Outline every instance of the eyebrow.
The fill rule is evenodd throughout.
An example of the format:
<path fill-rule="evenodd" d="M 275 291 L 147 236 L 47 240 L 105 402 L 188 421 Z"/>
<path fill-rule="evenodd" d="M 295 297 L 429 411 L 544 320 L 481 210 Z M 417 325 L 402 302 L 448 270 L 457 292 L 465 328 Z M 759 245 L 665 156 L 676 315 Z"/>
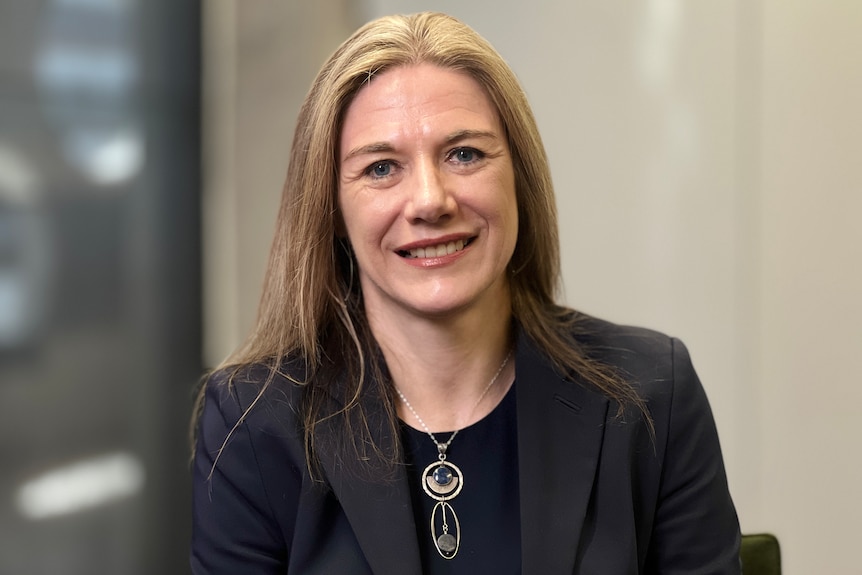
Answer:
<path fill-rule="evenodd" d="M 494 132 L 490 131 L 465 129 L 454 132 L 444 138 L 444 145 L 451 145 L 467 139 L 485 139 L 498 140 L 498 135 Z M 349 151 L 341 161 L 345 162 L 357 156 L 392 152 L 396 149 L 388 142 L 382 141 L 360 146 Z"/>
<path fill-rule="evenodd" d="M 354 157 L 363 155 L 374 154 L 385 152 L 390 152 L 394 151 L 394 147 L 387 142 L 378 142 L 354 148 L 346 154 L 342 161 L 345 162 Z"/>
<path fill-rule="evenodd" d="M 475 130 L 471 130 L 467 129 L 458 131 L 451 134 L 445 138 L 446 144 L 450 145 L 466 139 L 489 139 L 496 140 L 498 137 L 496 133 L 491 131 Z"/>

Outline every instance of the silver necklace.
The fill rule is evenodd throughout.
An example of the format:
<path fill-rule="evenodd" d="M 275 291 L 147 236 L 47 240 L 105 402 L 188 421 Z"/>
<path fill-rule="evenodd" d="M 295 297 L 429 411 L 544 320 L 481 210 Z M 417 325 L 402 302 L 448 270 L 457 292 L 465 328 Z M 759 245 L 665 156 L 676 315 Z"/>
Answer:
<path fill-rule="evenodd" d="M 454 558 L 460 548 L 461 534 L 460 522 L 454 510 L 449 502 L 463 490 L 464 480 L 462 471 L 447 459 L 447 450 L 461 429 L 456 429 L 445 443 L 440 443 L 401 391 L 394 387 L 400 399 L 416 419 L 438 448 L 438 460 L 428 465 L 422 473 L 422 487 L 426 494 L 437 502 L 432 509 L 430 531 L 436 549 L 443 558 L 448 560 Z M 497 371 L 479 397 L 468 415 L 468 421 L 506 366 L 512 354 L 511 348 Z"/>

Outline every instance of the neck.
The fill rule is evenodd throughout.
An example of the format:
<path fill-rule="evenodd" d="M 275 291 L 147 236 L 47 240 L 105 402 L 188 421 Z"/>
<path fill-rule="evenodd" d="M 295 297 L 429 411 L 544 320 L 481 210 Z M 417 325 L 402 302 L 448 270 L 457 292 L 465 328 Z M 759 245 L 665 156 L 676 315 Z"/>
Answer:
<path fill-rule="evenodd" d="M 371 328 L 381 348 L 394 383 L 432 432 L 453 431 L 472 424 L 487 415 L 503 397 L 514 379 L 514 358 L 509 360 L 481 401 L 477 403 L 512 347 L 511 314 L 498 312 L 493 314 L 466 313 L 450 318 L 437 318 L 430 320 L 394 321 L 375 322 L 373 313 L 368 316 Z M 402 401 L 397 406 L 399 417 L 409 425 L 422 430 L 420 423 Z"/>

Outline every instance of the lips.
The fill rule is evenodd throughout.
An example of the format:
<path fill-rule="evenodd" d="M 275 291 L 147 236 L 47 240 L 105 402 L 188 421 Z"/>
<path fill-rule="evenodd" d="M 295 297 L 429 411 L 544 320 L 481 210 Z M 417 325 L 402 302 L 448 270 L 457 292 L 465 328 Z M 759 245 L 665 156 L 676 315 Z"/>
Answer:
<path fill-rule="evenodd" d="M 435 245 L 404 250 L 399 250 L 398 254 L 402 257 L 410 259 L 429 258 L 438 258 L 461 251 L 473 241 L 473 237 L 466 240 L 458 240 L 445 242 Z"/>

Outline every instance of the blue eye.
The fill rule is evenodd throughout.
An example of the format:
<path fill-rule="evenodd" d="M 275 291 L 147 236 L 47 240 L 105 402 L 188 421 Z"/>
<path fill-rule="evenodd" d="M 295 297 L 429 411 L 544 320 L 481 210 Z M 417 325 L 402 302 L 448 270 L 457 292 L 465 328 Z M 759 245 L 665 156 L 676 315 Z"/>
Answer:
<path fill-rule="evenodd" d="M 370 174 L 376 177 L 385 177 L 391 174 L 392 165 L 388 162 L 379 162 L 372 165 L 370 169 Z"/>
<path fill-rule="evenodd" d="M 460 148 L 457 148 L 451 151 L 448 156 L 449 161 L 453 161 L 454 163 L 466 165 L 475 163 L 481 160 L 485 157 L 484 153 L 474 148 L 468 147 L 464 147 Z"/>
<path fill-rule="evenodd" d="M 461 148 L 456 151 L 455 155 L 456 159 L 461 162 L 468 163 L 472 161 L 476 158 L 476 154 L 475 150 L 468 148 Z"/>

